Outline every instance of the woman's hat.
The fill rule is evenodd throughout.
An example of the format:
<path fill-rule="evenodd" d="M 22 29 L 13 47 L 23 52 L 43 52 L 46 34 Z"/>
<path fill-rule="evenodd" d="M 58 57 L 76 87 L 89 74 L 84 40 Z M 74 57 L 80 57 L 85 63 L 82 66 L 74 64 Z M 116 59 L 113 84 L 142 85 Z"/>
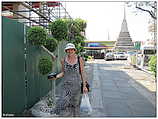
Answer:
<path fill-rule="evenodd" d="M 65 51 L 69 49 L 75 49 L 76 51 L 75 45 L 71 43 L 68 43 L 65 48 Z"/>

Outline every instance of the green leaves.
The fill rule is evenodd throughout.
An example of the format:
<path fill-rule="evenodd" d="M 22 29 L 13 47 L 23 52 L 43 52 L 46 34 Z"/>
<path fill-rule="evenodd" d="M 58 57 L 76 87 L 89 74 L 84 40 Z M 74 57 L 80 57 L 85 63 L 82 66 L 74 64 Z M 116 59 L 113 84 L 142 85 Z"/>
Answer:
<path fill-rule="evenodd" d="M 63 40 L 68 41 L 74 43 L 78 51 L 77 53 L 83 52 L 84 50 L 83 45 L 84 47 L 84 40 L 86 39 L 82 32 L 85 32 L 86 24 L 86 23 L 84 20 L 80 19 L 74 19 L 76 20 L 70 19 L 58 19 L 49 24 L 49 28 L 51 32 L 52 36 L 51 37 L 49 36 L 48 38 L 48 34 L 46 30 L 46 29 L 43 28 L 39 26 L 35 26 L 30 28 L 27 33 L 27 38 L 32 45 L 39 46 L 43 45 L 46 48 L 51 52 L 54 52 L 59 42 Z M 40 73 L 44 75 L 48 73 L 52 70 L 52 62 L 47 57 L 43 57 L 42 59 L 41 57 L 39 63 L 38 68 Z"/>
<path fill-rule="evenodd" d="M 85 32 L 86 24 L 87 23 L 83 20 L 78 18 L 79 19 L 76 19 L 72 21 L 71 20 L 71 25 L 68 26 L 70 26 L 69 29 L 69 39 L 70 37 L 69 42 L 73 42 L 71 43 L 75 44 L 77 50 L 77 54 L 78 54 L 84 51 L 83 49 L 84 43 L 85 45 L 84 40 L 86 39 L 84 35 L 80 33 Z"/>
<path fill-rule="evenodd" d="M 150 69 L 150 70 L 154 72 L 156 78 L 157 72 L 157 56 L 151 56 L 149 62 L 148 62 Z"/>
<path fill-rule="evenodd" d="M 84 40 L 86 39 L 84 35 L 82 34 L 81 33 L 81 32 L 85 32 L 86 25 L 86 21 L 83 20 L 79 18 L 74 20 L 72 19 L 58 19 L 55 21 L 49 24 L 49 28 L 51 31 L 52 35 L 56 40 L 57 38 L 57 41 L 65 40 L 69 42 L 74 43 L 78 51 L 77 53 L 81 52 L 82 50 L 83 52 Z"/>
<path fill-rule="evenodd" d="M 28 30 L 27 34 L 27 38 L 32 45 L 39 46 L 43 45 L 44 46 L 50 51 L 52 52 L 56 49 L 57 45 L 57 43 L 56 39 L 48 37 L 48 35 L 45 29 L 41 27 L 37 26 L 33 27 L 32 27 Z M 40 58 L 38 66 L 38 69 L 41 74 L 44 75 L 48 73 L 52 70 L 52 61 L 47 57 L 44 57 Z"/>
<path fill-rule="evenodd" d="M 36 45 L 40 46 L 41 45 L 45 45 L 47 36 L 47 33 L 45 29 L 39 26 L 33 26 L 35 27 L 31 27 L 28 31 L 27 34 L 27 38 L 32 45 Z"/>
<path fill-rule="evenodd" d="M 44 46 L 48 49 L 50 50 L 48 51 L 54 52 L 57 46 L 57 40 L 54 38 L 50 38 L 50 37 L 46 39 L 46 44 Z"/>
<path fill-rule="evenodd" d="M 83 20 L 79 18 L 77 18 L 76 20 L 75 18 L 75 22 L 78 24 L 79 28 L 80 33 L 81 31 L 84 32 L 87 25 L 85 20 Z"/>
<path fill-rule="evenodd" d="M 27 34 L 27 38 L 31 44 L 36 46 L 40 46 L 42 45 L 46 47 L 49 51 L 54 52 L 58 44 L 56 39 L 52 37 L 48 37 L 48 35 L 45 29 L 41 27 L 37 26 L 33 27 L 32 27 L 28 30 Z"/>
<path fill-rule="evenodd" d="M 48 73 L 52 70 L 52 64 L 51 60 L 47 57 L 41 57 L 39 61 L 38 67 L 40 74 L 44 75 Z"/>
<path fill-rule="evenodd" d="M 53 36 L 53 37 L 59 41 L 66 40 L 68 39 L 68 29 L 67 22 L 62 19 L 57 19 L 57 20 L 49 24 L 49 29 L 50 29 Z"/>

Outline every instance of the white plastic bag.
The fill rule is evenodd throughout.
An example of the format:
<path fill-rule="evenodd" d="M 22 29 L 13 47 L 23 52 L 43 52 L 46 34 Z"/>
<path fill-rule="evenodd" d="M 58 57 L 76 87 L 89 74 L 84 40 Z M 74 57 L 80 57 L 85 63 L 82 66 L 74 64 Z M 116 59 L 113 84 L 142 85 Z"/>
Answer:
<path fill-rule="evenodd" d="M 80 112 L 86 114 L 91 114 L 92 112 L 92 108 L 90 103 L 88 94 L 84 93 L 82 96 L 82 98 L 80 108 Z"/>

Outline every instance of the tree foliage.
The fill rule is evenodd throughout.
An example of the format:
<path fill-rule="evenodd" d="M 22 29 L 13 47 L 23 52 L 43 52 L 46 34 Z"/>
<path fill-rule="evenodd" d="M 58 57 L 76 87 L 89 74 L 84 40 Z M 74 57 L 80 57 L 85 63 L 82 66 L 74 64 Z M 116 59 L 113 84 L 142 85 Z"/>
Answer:
<path fill-rule="evenodd" d="M 58 44 L 57 45 L 57 40 L 56 39 L 52 37 L 48 37 L 46 40 L 46 44 L 44 45 L 49 51 L 54 52 Z"/>
<path fill-rule="evenodd" d="M 66 37 L 65 40 L 67 40 L 67 41 L 72 43 L 75 44 L 75 45 L 77 49 L 77 53 L 81 52 L 83 51 L 84 41 L 86 39 L 84 35 L 83 36 L 82 32 L 85 32 L 86 25 L 86 21 L 79 18 L 75 19 L 61 19 L 60 21 L 64 22 L 64 27 L 61 27 L 66 29 L 64 31 L 62 28 L 62 33 L 58 35 L 60 36 L 57 37 L 59 37 L 63 36 L 63 30 L 65 35 L 66 33 Z M 56 31 L 60 31 L 60 27 L 55 27 Z M 52 28 L 53 24 L 52 26 L 53 23 L 52 22 L 50 27 L 52 30 L 53 26 Z M 54 34 L 51 35 L 55 36 Z M 56 36 L 55 38 L 57 38 Z"/>
<path fill-rule="evenodd" d="M 78 51 L 79 52 L 83 51 L 84 41 L 86 39 L 84 35 L 81 33 L 85 32 L 86 26 L 87 26 L 86 21 L 79 18 L 75 19 L 67 19 L 63 18 L 65 19 L 58 19 L 49 24 L 49 28 L 51 31 L 53 37 L 59 41 L 64 40 L 65 40 L 69 42 L 74 43 Z"/>
<path fill-rule="evenodd" d="M 146 12 L 154 19 L 157 19 L 157 2 L 155 1 L 137 1 L 135 2 L 126 2 L 128 6 L 129 7 L 133 7 L 133 6 L 137 9 L 141 11 Z"/>
<path fill-rule="evenodd" d="M 63 19 L 58 19 L 54 21 L 49 24 L 49 29 L 50 29 L 53 36 L 53 37 L 59 41 L 66 40 L 68 39 L 68 29 L 67 22 Z"/>
<path fill-rule="evenodd" d="M 83 49 L 85 42 L 83 41 L 87 38 L 82 34 L 80 33 L 85 32 L 86 26 L 86 21 L 79 18 L 78 18 L 72 21 L 71 22 L 71 26 L 69 28 L 70 37 L 69 38 L 69 42 L 73 42 L 71 43 L 75 44 L 77 51 L 78 54 L 84 51 L 84 47 Z"/>
<path fill-rule="evenodd" d="M 79 18 L 75 19 L 75 21 L 78 26 L 79 31 L 81 32 L 85 32 L 85 29 L 87 25 L 85 20 L 83 20 Z"/>
<path fill-rule="evenodd" d="M 33 26 L 35 27 L 31 27 L 27 32 L 27 38 L 32 45 L 37 45 L 38 46 L 47 44 L 46 43 L 47 33 L 45 29 L 39 26 Z"/>
<path fill-rule="evenodd" d="M 149 64 L 150 70 L 154 72 L 156 78 L 157 72 L 157 56 L 151 56 L 148 64 Z"/>
<path fill-rule="evenodd" d="M 40 74 L 44 75 L 49 73 L 52 69 L 52 61 L 47 57 L 41 57 L 39 61 L 38 67 Z"/>

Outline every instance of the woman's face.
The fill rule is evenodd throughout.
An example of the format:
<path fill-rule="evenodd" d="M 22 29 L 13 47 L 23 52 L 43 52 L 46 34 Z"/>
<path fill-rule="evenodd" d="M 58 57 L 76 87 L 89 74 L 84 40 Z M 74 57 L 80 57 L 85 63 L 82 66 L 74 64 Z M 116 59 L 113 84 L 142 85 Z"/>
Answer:
<path fill-rule="evenodd" d="M 67 53 L 70 55 L 73 54 L 75 54 L 76 50 L 74 49 L 67 49 L 66 52 Z"/>

